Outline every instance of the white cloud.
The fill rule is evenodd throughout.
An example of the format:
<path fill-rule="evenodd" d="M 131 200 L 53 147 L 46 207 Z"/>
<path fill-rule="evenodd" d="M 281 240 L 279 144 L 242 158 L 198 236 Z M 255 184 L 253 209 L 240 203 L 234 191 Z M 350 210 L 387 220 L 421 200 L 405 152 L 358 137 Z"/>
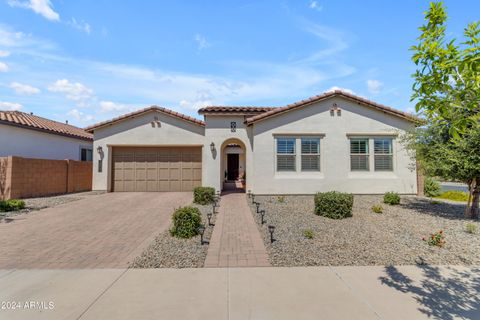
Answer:
<path fill-rule="evenodd" d="M 18 103 L 14 103 L 10 102 L 0 101 L 0 110 L 14 111 L 19 110 L 22 108 L 22 105 Z"/>
<path fill-rule="evenodd" d="M 315 52 L 302 61 L 307 62 L 317 62 L 346 50 L 349 46 L 345 39 L 345 35 L 341 31 L 325 26 L 309 22 L 310 21 L 303 21 L 304 29 L 319 39 L 326 42 L 326 48 Z"/>
<path fill-rule="evenodd" d="M 127 110 L 132 110 L 132 107 L 128 106 L 128 105 L 116 103 L 111 101 L 101 101 L 100 104 L 100 108 L 101 112 L 105 113 L 110 112 L 123 112 Z"/>
<path fill-rule="evenodd" d="M 71 19 L 71 20 L 67 22 L 68 25 L 76 29 L 84 32 L 88 34 L 90 34 L 91 30 L 91 26 L 89 24 L 82 20 L 83 21 L 78 21 L 74 18 Z"/>
<path fill-rule="evenodd" d="M 356 94 L 355 93 L 353 90 L 346 88 L 344 88 L 340 87 L 334 86 L 330 88 L 325 92 L 330 92 L 338 90 L 348 93 L 352 94 Z"/>
<path fill-rule="evenodd" d="M 414 107 L 407 107 L 406 110 L 407 113 L 414 114 L 416 113 L 416 111 Z"/>
<path fill-rule="evenodd" d="M 94 96 L 93 90 L 78 82 L 73 83 L 66 79 L 60 79 L 48 87 L 48 90 L 52 92 L 63 93 L 65 94 L 66 98 L 75 101 L 80 102 L 85 100 L 92 99 Z"/>
<path fill-rule="evenodd" d="M 0 57 L 7 57 L 11 54 L 10 53 L 9 51 L 0 50 Z"/>
<path fill-rule="evenodd" d="M 40 89 L 37 88 L 29 85 L 23 84 L 17 82 L 13 82 L 10 84 L 10 88 L 14 89 L 17 94 L 26 95 L 31 95 L 40 93 Z"/>
<path fill-rule="evenodd" d="M 6 63 L 0 62 L 0 72 L 7 72 L 9 69 L 8 65 Z"/>
<path fill-rule="evenodd" d="M 8 4 L 12 7 L 19 7 L 32 10 L 36 13 L 41 15 L 45 18 L 52 21 L 59 21 L 60 17 L 58 13 L 53 10 L 50 0 L 31 0 L 27 1 L 13 0 L 8 0 Z"/>
<path fill-rule="evenodd" d="M 207 48 L 211 46 L 211 45 L 204 36 L 200 34 L 196 34 L 195 37 L 195 42 L 196 40 L 198 50 L 202 50 Z"/>
<path fill-rule="evenodd" d="M 323 7 L 316 1 L 310 1 L 309 8 L 319 11 L 322 11 Z"/>
<path fill-rule="evenodd" d="M 82 112 L 77 109 L 73 109 L 68 112 L 67 111 L 67 115 L 72 117 L 79 121 L 84 122 L 86 122 L 94 120 L 94 117 L 91 115 L 86 114 Z"/>
<path fill-rule="evenodd" d="M 383 83 L 377 80 L 367 80 L 367 87 L 369 92 L 373 94 L 377 94 L 380 93 L 380 92 L 383 87 Z"/>

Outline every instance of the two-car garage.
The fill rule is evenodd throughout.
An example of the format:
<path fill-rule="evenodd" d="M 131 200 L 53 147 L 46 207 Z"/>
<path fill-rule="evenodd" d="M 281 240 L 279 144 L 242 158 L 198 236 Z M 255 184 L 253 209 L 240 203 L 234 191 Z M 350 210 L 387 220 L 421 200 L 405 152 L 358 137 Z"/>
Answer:
<path fill-rule="evenodd" d="M 197 186 L 201 186 L 202 172 L 202 147 L 112 147 L 112 191 L 121 192 L 141 192 L 172 191 L 190 191 Z"/>

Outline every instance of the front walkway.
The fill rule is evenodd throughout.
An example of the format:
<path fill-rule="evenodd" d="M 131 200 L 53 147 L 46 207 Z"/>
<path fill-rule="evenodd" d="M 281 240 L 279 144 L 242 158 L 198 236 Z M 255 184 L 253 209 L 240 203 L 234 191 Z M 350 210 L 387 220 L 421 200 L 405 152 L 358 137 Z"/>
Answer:
<path fill-rule="evenodd" d="M 222 196 L 218 215 L 216 220 L 205 263 L 205 267 L 231 267 L 254 266 L 270 266 L 266 249 L 247 203 L 246 195 L 243 193 L 229 193 Z"/>
<path fill-rule="evenodd" d="M 0 319 L 26 319 L 47 320 L 68 319 L 76 320 L 117 319 L 207 319 L 212 320 L 255 319 L 296 320 L 379 319 L 397 320 L 412 319 L 480 319 L 480 271 L 479 267 L 394 266 L 386 267 L 374 266 L 368 267 L 235 268 L 163 269 L 31 270 L 0 270 L 0 301 L 5 301 L 5 308 L 0 308 Z M 15 301 L 15 309 L 10 305 Z"/>

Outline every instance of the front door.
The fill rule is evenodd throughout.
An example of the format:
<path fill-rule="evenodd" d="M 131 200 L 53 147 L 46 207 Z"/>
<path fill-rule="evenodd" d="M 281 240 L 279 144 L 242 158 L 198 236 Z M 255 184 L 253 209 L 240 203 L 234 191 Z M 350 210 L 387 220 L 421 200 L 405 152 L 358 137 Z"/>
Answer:
<path fill-rule="evenodd" d="M 227 154 L 227 180 L 232 181 L 237 179 L 239 171 L 239 154 Z"/>

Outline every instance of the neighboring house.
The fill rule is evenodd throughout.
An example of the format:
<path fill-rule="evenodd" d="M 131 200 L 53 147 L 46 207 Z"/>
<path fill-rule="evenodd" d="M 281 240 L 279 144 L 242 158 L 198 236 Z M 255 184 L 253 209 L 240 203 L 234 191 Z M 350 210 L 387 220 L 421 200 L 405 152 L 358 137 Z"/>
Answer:
<path fill-rule="evenodd" d="M 359 194 L 375 194 L 394 191 L 404 194 L 417 194 L 417 179 L 415 165 L 398 139 L 401 133 L 413 128 L 419 120 L 411 115 L 342 91 L 332 91 L 283 107 L 274 108 L 246 107 L 208 107 L 198 110 L 206 121 L 201 121 L 164 108 L 154 106 L 85 128 L 94 134 L 94 168 L 93 189 L 113 191 L 190 191 L 193 187 L 202 185 L 222 188 L 225 182 L 246 177 L 246 189 L 256 194 L 310 194 L 321 191 L 337 190 Z"/>
<path fill-rule="evenodd" d="M 36 116 L 35 115 L 18 111 L 0 111 L 0 157 L 12 156 L 16 156 L 28 158 L 51 159 L 56 159 L 61 160 L 65 159 L 87 161 L 92 161 L 92 153 L 93 135 L 77 127 Z"/>

